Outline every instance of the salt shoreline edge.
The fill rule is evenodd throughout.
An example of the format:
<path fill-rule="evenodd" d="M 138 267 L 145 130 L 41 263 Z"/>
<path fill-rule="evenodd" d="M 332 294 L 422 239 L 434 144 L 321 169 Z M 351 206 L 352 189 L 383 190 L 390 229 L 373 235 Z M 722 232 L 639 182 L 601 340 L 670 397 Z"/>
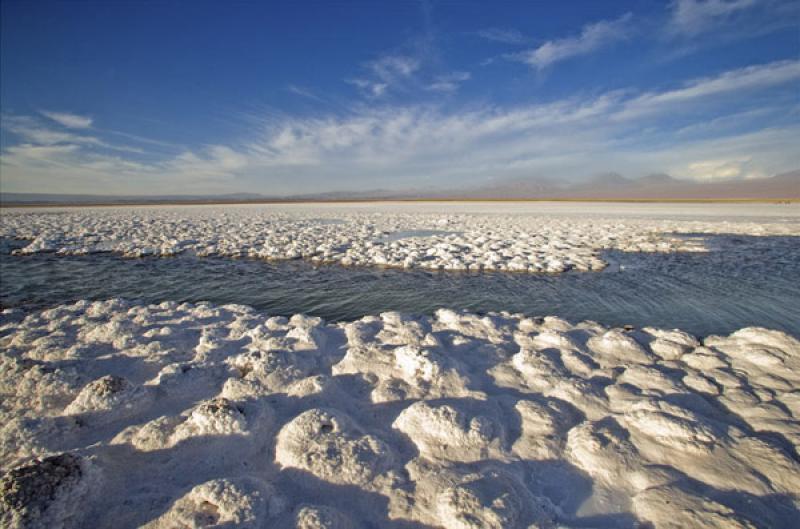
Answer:
<path fill-rule="evenodd" d="M 532 210 L 521 213 L 440 213 L 405 211 L 368 211 L 289 209 L 284 211 L 263 207 L 238 207 L 222 208 L 210 206 L 186 209 L 164 207 L 142 208 L 89 208 L 76 211 L 4 213 L 0 219 L 0 237 L 31 240 L 25 247 L 14 252 L 21 255 L 51 252 L 63 255 L 80 255 L 109 252 L 127 257 L 172 256 L 189 253 L 199 256 L 248 257 L 275 261 L 301 259 L 314 263 L 338 264 L 346 266 L 462 271 L 503 271 L 533 273 L 558 273 L 570 270 L 597 271 L 607 266 L 599 254 L 607 249 L 631 252 L 706 252 L 701 240 L 682 238 L 679 233 L 800 236 L 800 224 L 793 209 L 788 222 L 708 219 L 704 220 L 601 216 L 583 218 L 575 214 L 543 214 Z"/>
<path fill-rule="evenodd" d="M 390 312 L 332 325 L 310 316 L 271 317 L 245 306 L 165 302 L 147 306 L 116 299 L 99 302 L 82 301 L 31 313 L 8 309 L 0 314 L 0 420 L 0 468 L 3 472 L 0 522 L 7 527 L 79 527 L 90 519 L 94 527 L 157 527 L 233 525 L 241 527 L 429 527 L 578 527 L 595 520 L 607 526 L 632 527 L 637 521 L 657 527 L 780 527 L 792 524 L 800 505 L 800 340 L 782 332 L 753 327 L 701 340 L 677 330 L 607 328 L 593 322 L 570 323 L 560 318 L 501 313 L 479 315 L 443 309 L 428 317 Z"/>

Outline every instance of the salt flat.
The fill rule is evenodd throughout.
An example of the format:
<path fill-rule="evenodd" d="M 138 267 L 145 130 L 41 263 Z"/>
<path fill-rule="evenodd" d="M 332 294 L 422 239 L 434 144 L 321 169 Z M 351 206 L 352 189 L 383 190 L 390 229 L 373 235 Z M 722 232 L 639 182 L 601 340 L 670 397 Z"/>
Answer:
<path fill-rule="evenodd" d="M 64 304 L 36 312 L 7 309 L 0 314 L 0 524 L 4 527 L 79 527 L 462 528 L 695 527 L 743 528 L 792 526 L 800 506 L 800 341 L 775 330 L 749 327 L 725 336 L 695 337 L 679 330 L 609 328 L 593 322 L 499 312 L 480 315 L 447 308 L 427 316 L 387 312 L 335 324 L 308 315 L 272 316 L 242 305 L 160 303 L 148 306 L 115 299 Z M 548 272 L 601 269 L 603 249 L 652 252 L 705 251 L 701 238 L 685 239 L 678 234 L 800 235 L 800 210 L 797 205 L 504 204 L 403 204 L 78 208 L 2 211 L 0 236 L 31 240 L 18 254 L 115 252 L 125 256 L 168 256 L 182 253 L 445 270 Z"/>
<path fill-rule="evenodd" d="M 597 253 L 605 249 L 654 252 L 704 251 L 699 241 L 681 239 L 676 233 L 729 233 L 755 235 L 800 235 L 800 207 L 796 204 L 686 204 L 462 203 L 368 204 L 345 205 L 275 205 L 78 208 L 38 210 L 4 210 L 0 224 L 0 237 L 30 238 L 32 242 L 18 253 L 56 252 L 66 254 L 114 252 L 130 257 L 175 255 L 183 252 L 276 260 L 299 259 L 352 266 L 373 266 L 474 271 L 487 270 L 558 273 L 568 270 L 599 270 L 606 265 Z"/>
<path fill-rule="evenodd" d="M 595 323 L 498 313 L 482 316 L 442 309 L 431 317 L 414 317 L 391 312 L 335 325 L 310 316 L 270 317 L 243 306 L 163 303 L 144 307 L 111 300 L 65 305 L 32 314 L 7 309 L 0 319 L 1 407 L 2 526 L 7 527 L 432 527 L 465 528 L 633 527 L 637 520 L 658 527 L 790 527 L 800 503 L 800 420 L 800 341 L 783 333 L 756 328 L 700 339 L 678 331 L 609 329 Z"/>

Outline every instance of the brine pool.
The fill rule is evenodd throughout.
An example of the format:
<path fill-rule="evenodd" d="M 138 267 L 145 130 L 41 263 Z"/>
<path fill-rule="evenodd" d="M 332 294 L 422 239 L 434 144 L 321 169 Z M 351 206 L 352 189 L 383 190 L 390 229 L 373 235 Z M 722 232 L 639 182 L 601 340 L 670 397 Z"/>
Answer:
<path fill-rule="evenodd" d="M 710 252 L 657 254 L 606 252 L 603 257 L 612 264 L 603 272 L 570 272 L 558 275 L 435 272 L 315 265 L 301 261 L 267 262 L 259 260 L 182 256 L 166 258 L 127 259 L 115 255 L 59 256 L 48 254 L 12 257 L 9 250 L 26 245 L 24 241 L 3 240 L 0 258 L 0 305 L 5 308 L 37 309 L 82 299 L 126 298 L 136 302 L 158 303 L 164 300 L 245 304 L 274 315 L 311 314 L 332 321 L 350 320 L 390 310 L 427 315 L 443 306 L 481 313 L 496 311 L 520 312 L 532 316 L 556 315 L 573 322 L 589 319 L 610 326 L 632 325 L 682 329 L 697 335 L 724 334 L 752 325 L 782 330 L 800 337 L 800 237 L 769 237 L 685 235 L 705 239 Z"/>

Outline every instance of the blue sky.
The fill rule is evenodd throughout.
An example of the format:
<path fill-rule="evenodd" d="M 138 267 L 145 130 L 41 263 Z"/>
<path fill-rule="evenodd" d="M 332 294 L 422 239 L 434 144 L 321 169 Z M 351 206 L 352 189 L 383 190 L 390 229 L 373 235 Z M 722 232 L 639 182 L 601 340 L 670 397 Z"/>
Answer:
<path fill-rule="evenodd" d="M 579 181 L 607 171 L 635 177 L 659 172 L 702 181 L 764 177 L 800 167 L 800 2 L 776 0 L 723 0 L 536 2 L 431 1 L 251 2 L 58 2 L 2 1 L 0 185 L 4 191 L 134 194 L 255 192 L 272 194 L 371 189 L 456 189 L 521 178 Z"/>

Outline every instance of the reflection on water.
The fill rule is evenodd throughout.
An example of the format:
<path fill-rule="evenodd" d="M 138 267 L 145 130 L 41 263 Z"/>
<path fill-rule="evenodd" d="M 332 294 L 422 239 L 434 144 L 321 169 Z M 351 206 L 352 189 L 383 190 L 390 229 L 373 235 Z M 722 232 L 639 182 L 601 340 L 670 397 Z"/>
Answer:
<path fill-rule="evenodd" d="M 346 268 L 338 266 L 316 266 L 298 261 L 274 263 L 252 260 L 182 256 L 171 258 L 124 259 L 113 255 L 62 257 L 47 255 L 20 257 L 7 255 L 19 242 L 3 240 L 0 261 L 0 303 L 5 307 L 38 308 L 81 299 L 120 297 L 151 303 L 167 300 L 247 304 L 272 314 L 308 313 L 332 320 L 348 320 L 389 310 L 429 314 L 441 306 L 478 312 L 499 311 L 521 312 L 531 315 L 558 315 L 573 321 L 591 319 L 607 325 L 677 327 L 699 335 L 729 332 L 744 326 L 757 325 L 784 330 L 800 337 L 800 238 L 778 237 L 708 236 L 709 253 L 659 254 L 629 254 L 609 251 L 605 256 L 612 264 L 605 272 L 570 273 L 553 276 L 497 273 L 486 274 Z"/>

